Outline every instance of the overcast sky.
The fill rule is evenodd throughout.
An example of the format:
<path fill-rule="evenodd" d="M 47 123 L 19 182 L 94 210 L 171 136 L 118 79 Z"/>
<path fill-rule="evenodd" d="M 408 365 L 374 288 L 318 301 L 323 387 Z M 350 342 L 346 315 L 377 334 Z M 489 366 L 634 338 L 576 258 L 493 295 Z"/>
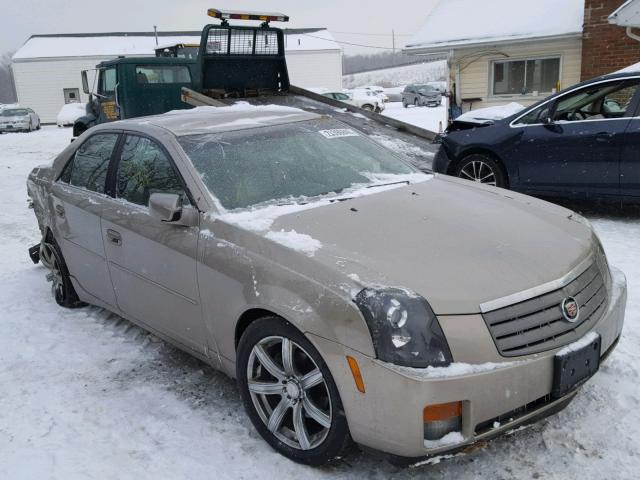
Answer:
<path fill-rule="evenodd" d="M 268 11 L 278 11 L 291 16 L 290 27 L 327 27 L 332 31 L 338 41 L 391 48 L 391 29 L 396 31 L 396 46 L 401 47 L 421 26 L 430 10 L 439 0 L 309 0 L 243 0 L 239 1 L 187 0 L 1 0 L 0 13 L 0 53 L 19 48 L 30 35 L 46 33 L 75 33 L 121 31 L 151 31 L 156 24 L 160 30 L 199 30 L 209 21 L 205 11 L 210 8 Z M 376 49 L 344 45 L 347 54 L 381 51 Z"/>

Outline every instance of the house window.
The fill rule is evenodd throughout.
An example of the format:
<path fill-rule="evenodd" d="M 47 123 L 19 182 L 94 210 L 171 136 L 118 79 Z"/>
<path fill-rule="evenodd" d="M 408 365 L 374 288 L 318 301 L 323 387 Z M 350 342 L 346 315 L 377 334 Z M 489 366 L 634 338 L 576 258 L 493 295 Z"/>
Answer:
<path fill-rule="evenodd" d="M 497 61 L 493 62 L 492 95 L 514 95 L 531 94 L 532 92 L 549 93 L 553 91 L 557 86 L 560 79 L 560 57 L 546 58 L 519 60 Z"/>

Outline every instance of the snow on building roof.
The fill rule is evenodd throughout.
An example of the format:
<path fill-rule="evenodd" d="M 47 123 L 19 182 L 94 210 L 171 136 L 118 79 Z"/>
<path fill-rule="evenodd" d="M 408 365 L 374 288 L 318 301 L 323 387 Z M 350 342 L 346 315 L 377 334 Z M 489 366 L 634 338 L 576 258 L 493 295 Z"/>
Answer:
<path fill-rule="evenodd" d="M 628 0 L 612 13 L 608 18 L 609 23 L 627 27 L 636 27 L 640 26 L 640 0 Z"/>
<path fill-rule="evenodd" d="M 577 35 L 582 33 L 584 14 L 584 0 L 482 0 L 441 0 L 428 16 L 422 28 L 405 47 L 405 50 L 422 50 L 441 51 L 460 46 L 509 42 L 528 39 Z"/>
<path fill-rule="evenodd" d="M 157 47 L 154 34 L 146 32 L 132 32 L 128 33 L 35 35 L 29 38 L 25 44 L 14 54 L 13 61 L 47 58 L 87 57 L 105 57 L 154 55 Z M 340 50 L 340 46 L 336 42 L 330 32 L 325 29 L 285 29 L 285 51 Z M 181 43 L 200 44 L 200 32 L 168 32 L 159 34 L 158 44 L 164 46 Z"/>

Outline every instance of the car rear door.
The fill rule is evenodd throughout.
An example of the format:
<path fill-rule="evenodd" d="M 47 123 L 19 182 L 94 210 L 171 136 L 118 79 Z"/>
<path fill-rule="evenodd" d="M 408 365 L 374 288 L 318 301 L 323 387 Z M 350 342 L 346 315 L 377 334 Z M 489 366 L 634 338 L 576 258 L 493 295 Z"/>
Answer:
<path fill-rule="evenodd" d="M 513 127 L 522 129 L 521 137 L 515 146 L 515 155 L 518 161 L 520 182 L 525 189 L 542 193 L 570 195 L 615 195 L 619 194 L 620 156 L 626 130 L 634 110 L 638 88 L 638 80 L 617 79 L 588 86 L 560 97 L 551 105 L 539 107 L 537 115 L 530 114 L 515 122 Z M 527 118 L 532 121 L 528 125 Z"/>
<path fill-rule="evenodd" d="M 197 279 L 196 262 L 199 227 L 185 227 L 162 222 L 150 215 L 148 207 L 149 196 L 153 193 L 177 193 L 181 195 L 185 204 L 191 203 L 184 183 L 166 149 L 156 140 L 140 134 L 127 133 L 113 161 L 110 173 L 113 196 L 103 210 L 101 229 L 118 306 L 125 314 L 159 332 L 169 336 L 195 352 L 206 353 L 207 336 L 202 316 Z"/>
<path fill-rule="evenodd" d="M 92 303 L 115 307 L 115 299 L 106 260 L 106 255 L 100 228 L 100 219 L 105 203 L 109 202 L 109 197 L 105 193 L 105 184 L 110 160 L 115 151 L 120 132 L 98 132 L 84 140 L 66 165 L 59 179 L 53 183 L 50 194 L 50 198 L 54 220 L 54 236 L 59 245 L 72 278 L 76 290 L 83 300 L 89 300 L 87 294 L 93 297 Z"/>

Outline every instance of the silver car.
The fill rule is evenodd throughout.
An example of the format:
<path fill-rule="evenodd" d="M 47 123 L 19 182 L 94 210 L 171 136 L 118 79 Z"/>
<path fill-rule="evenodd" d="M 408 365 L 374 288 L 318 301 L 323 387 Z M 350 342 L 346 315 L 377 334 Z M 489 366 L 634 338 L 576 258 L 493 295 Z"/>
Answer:
<path fill-rule="evenodd" d="M 257 430 L 274 449 L 294 460 L 316 466 L 342 457 L 352 442 L 393 457 L 412 460 L 459 450 L 551 414 L 566 406 L 614 347 L 622 331 L 627 287 L 623 273 L 609 266 L 597 236 L 583 218 L 563 208 L 511 192 L 458 179 L 422 173 L 359 132 L 331 118 L 284 107 L 252 107 L 241 105 L 115 122 L 93 128 L 64 150 L 51 165 L 35 169 L 28 178 L 28 189 L 42 233 L 42 243 L 30 249 L 31 258 L 46 265 L 56 301 L 65 308 L 95 304 L 117 313 L 237 379 L 247 413 Z"/>
<path fill-rule="evenodd" d="M 17 131 L 26 132 L 30 132 L 34 130 L 39 130 L 41 126 L 39 117 L 31 108 L 7 108 L 0 111 L 0 132 L 13 132 Z"/>
<path fill-rule="evenodd" d="M 409 105 L 420 106 L 425 106 L 436 107 L 442 105 L 442 96 L 441 92 L 431 85 L 425 84 L 411 84 L 406 86 L 402 93 L 402 102 L 404 107 L 408 108 Z"/>

